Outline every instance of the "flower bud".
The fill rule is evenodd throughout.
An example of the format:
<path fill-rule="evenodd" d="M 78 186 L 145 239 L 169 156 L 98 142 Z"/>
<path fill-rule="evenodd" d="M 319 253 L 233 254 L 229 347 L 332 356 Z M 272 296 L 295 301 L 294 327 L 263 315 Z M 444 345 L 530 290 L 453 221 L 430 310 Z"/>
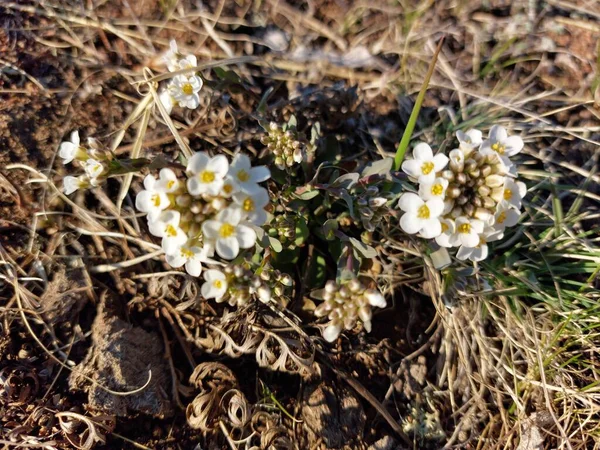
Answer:
<path fill-rule="evenodd" d="M 265 285 L 261 285 L 258 289 L 257 294 L 260 301 L 264 303 L 268 303 L 271 299 L 271 291 L 269 287 Z"/>

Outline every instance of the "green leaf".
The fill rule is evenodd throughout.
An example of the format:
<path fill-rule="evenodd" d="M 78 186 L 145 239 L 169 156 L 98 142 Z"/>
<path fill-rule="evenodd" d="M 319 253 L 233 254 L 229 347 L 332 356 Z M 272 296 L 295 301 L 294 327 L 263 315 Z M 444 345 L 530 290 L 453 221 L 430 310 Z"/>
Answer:
<path fill-rule="evenodd" d="M 407 125 L 396 153 L 394 161 L 394 169 L 399 170 L 410 142 L 412 135 L 424 98 L 426 92 L 435 67 L 438 56 L 441 50 L 444 39 L 443 37 L 440 41 L 431 61 L 421 89 L 418 95 Z"/>
<path fill-rule="evenodd" d="M 348 207 L 349 214 L 353 217 L 354 217 L 354 215 L 353 200 L 351 196 L 346 190 L 342 190 L 340 194 L 340 196 L 346 203 Z"/>
<path fill-rule="evenodd" d="M 303 192 L 299 194 L 294 193 L 293 195 L 298 199 L 307 201 L 312 199 L 319 195 L 319 190 L 317 189 L 311 189 Z"/>
<path fill-rule="evenodd" d="M 372 162 L 365 167 L 361 174 L 361 177 L 367 177 L 373 175 L 385 175 L 389 174 L 393 166 L 394 160 L 391 158 L 387 158 Z"/>
<path fill-rule="evenodd" d="M 263 95 L 257 107 L 257 111 L 261 114 L 265 114 L 267 110 L 267 103 L 274 90 L 274 87 L 269 87 Z"/>
<path fill-rule="evenodd" d="M 307 273 L 308 273 L 306 281 L 307 286 L 321 286 L 326 281 L 327 273 L 327 265 L 325 257 L 319 254 L 315 254 L 311 261 L 309 266 L 307 269 Z M 322 299 L 322 297 L 312 297 L 318 299 Z M 313 291 L 312 295 L 317 292 Z"/>
<path fill-rule="evenodd" d="M 378 255 L 377 251 L 372 247 L 363 243 L 360 240 L 350 237 L 349 240 L 355 249 L 361 253 L 364 257 L 369 259 L 377 257 Z"/>
<path fill-rule="evenodd" d="M 322 229 L 323 233 L 326 240 L 334 240 L 335 238 L 335 231 L 338 230 L 339 226 L 338 221 L 335 219 L 329 219 L 323 224 Z"/>
<path fill-rule="evenodd" d="M 309 236 L 310 232 L 306 222 L 304 218 L 300 217 L 298 220 L 296 228 L 296 238 L 294 242 L 297 247 L 301 246 L 305 243 Z"/>
<path fill-rule="evenodd" d="M 336 178 L 330 186 L 334 188 L 341 188 L 349 190 L 358 182 L 359 178 L 359 173 L 348 173 L 343 175 Z"/>
<path fill-rule="evenodd" d="M 223 69 L 222 67 L 214 67 L 213 70 L 219 79 L 235 83 L 242 84 L 242 79 L 234 72 L 230 70 Z"/>
<path fill-rule="evenodd" d="M 273 237 L 269 236 L 267 236 L 271 249 L 277 253 L 280 253 L 283 249 L 281 242 L 277 239 Z"/>

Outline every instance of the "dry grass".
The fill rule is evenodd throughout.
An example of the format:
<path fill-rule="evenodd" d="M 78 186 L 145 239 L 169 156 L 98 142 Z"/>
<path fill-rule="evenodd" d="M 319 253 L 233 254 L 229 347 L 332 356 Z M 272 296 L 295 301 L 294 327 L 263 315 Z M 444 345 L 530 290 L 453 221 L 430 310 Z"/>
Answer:
<path fill-rule="evenodd" d="M 535 2 L 493 9 L 464 2 L 402 2 L 398 5 L 373 5 L 358 1 L 344 10 L 335 3 L 291 5 L 285 2 L 213 2 L 203 11 L 190 3 L 161 1 L 153 11 L 145 11 L 141 2 L 103 2 L 95 11 L 59 1 L 30 4 L 4 2 L 0 11 L 28 27 L 13 27 L 67 68 L 71 63 L 76 70 L 51 89 L 11 59 L 1 63 L 31 82 L 1 90 L 9 98 L 28 91 L 44 99 L 69 93 L 68 120 L 110 139 L 113 151 L 130 155 L 189 154 L 191 146 L 218 146 L 230 154 L 242 146 L 254 153 L 257 111 L 265 86 L 272 87 L 276 99 L 267 118 L 287 118 L 299 105 L 309 120 L 328 110 L 314 106 L 306 87 L 341 92 L 355 84 L 360 105 L 353 144 L 360 145 L 370 157 L 392 156 L 411 108 L 409 96 L 418 92 L 437 39 L 444 33 L 447 37 L 414 138 L 449 145 L 456 129 L 487 128 L 500 121 L 524 136 L 528 145 L 519 164 L 530 188 L 525 219 L 496 249 L 494 257 L 479 266 L 476 274 L 463 280 L 458 269 L 441 274 L 433 269 L 418 243 L 409 240 L 392 224 L 382 242 L 385 255 L 380 283 L 390 293 L 417 291 L 431 298 L 437 313 L 431 324 L 418 331 L 425 340 L 406 356 L 389 360 L 390 384 L 396 381 L 391 368 L 426 354 L 429 370 L 428 405 L 439 412 L 447 448 L 508 449 L 558 448 L 575 449 L 600 448 L 598 300 L 598 274 L 600 270 L 598 187 L 600 48 L 593 40 L 598 12 L 588 3 L 550 2 L 540 10 Z M 153 273 L 161 260 L 157 246 L 144 238 L 127 193 L 136 180 L 129 176 L 113 195 L 95 193 L 96 212 L 84 207 L 83 197 L 73 201 L 61 194 L 52 181 L 57 170 L 34 169 L 28 160 L 5 169 L 29 171 L 29 182 L 42 182 L 46 202 L 25 229 L 26 244 L 18 249 L 2 248 L 3 290 L 3 328 L 20 326 L 67 372 L 73 367 L 64 343 L 36 313 L 48 279 L 44 267 L 66 262 L 84 270 L 88 297 L 98 301 L 93 287 L 99 274 L 108 274 L 101 283 L 112 283 L 120 294 L 138 298 L 137 289 L 149 277 L 162 276 L 170 296 L 150 308 L 160 313 L 187 359 L 194 362 L 189 345 L 199 336 L 185 335 L 191 324 L 205 319 L 172 308 L 171 300 L 194 291 L 194 284 L 178 280 L 180 272 Z M 243 79 L 241 94 L 224 79 L 212 76 L 213 90 L 197 114 L 174 123 L 165 111 L 149 109 L 160 78 L 152 72 L 156 55 L 176 36 L 181 48 L 208 60 L 200 68 L 226 67 Z M 82 115 L 90 100 L 77 93 L 100 85 L 120 112 L 96 124 Z M 349 383 L 398 431 L 406 410 L 391 416 L 394 388 L 378 398 L 356 380 Z M 2 179 L 2 188 L 17 198 L 21 189 Z M 331 127 L 344 138 L 349 137 L 331 114 Z M 279 51 L 265 51 L 278 38 L 284 43 Z M 60 233 L 46 239 L 38 235 L 52 228 Z M 27 290 L 27 304 L 18 302 L 20 289 Z M 484 279 L 493 284 L 492 292 L 483 292 Z M 438 442 L 414 442 L 434 449 Z M 269 24 L 276 33 L 268 35 L 262 24 Z M 130 436 L 115 434 L 131 444 Z M 92 248 L 93 259 L 84 248 Z"/>

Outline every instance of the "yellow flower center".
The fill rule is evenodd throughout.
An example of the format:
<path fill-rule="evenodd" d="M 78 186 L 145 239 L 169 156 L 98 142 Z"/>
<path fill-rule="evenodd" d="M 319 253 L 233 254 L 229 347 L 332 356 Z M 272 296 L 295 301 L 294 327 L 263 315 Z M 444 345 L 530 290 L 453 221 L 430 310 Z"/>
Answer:
<path fill-rule="evenodd" d="M 181 88 L 183 93 L 186 95 L 192 95 L 194 92 L 193 86 L 189 83 L 184 83 Z"/>
<path fill-rule="evenodd" d="M 237 177 L 241 182 L 247 182 L 250 178 L 250 174 L 246 171 L 242 169 L 238 172 Z"/>
<path fill-rule="evenodd" d="M 478 247 L 481 247 L 482 245 L 486 245 L 487 243 L 484 238 L 480 236 L 480 239 Z"/>
<path fill-rule="evenodd" d="M 433 162 L 426 162 L 424 163 L 423 163 L 421 168 L 422 172 L 424 175 L 428 175 L 434 169 L 434 165 Z"/>
<path fill-rule="evenodd" d="M 465 224 L 461 224 L 458 228 L 458 231 L 461 233 L 466 233 L 464 234 L 470 233 L 471 229 L 471 224 L 467 223 L 463 223 Z"/>
<path fill-rule="evenodd" d="M 204 183 L 210 183 L 214 181 L 215 179 L 215 173 L 211 171 L 202 171 L 200 177 L 201 181 Z"/>
<path fill-rule="evenodd" d="M 436 196 L 438 196 L 442 195 L 443 191 L 443 187 L 442 185 L 438 183 L 439 184 L 434 184 L 431 189 L 431 193 Z"/>
<path fill-rule="evenodd" d="M 493 144 L 492 144 L 491 148 L 498 153 L 502 155 L 503 154 L 505 153 L 505 146 L 497 142 Z"/>
<path fill-rule="evenodd" d="M 193 257 L 194 255 L 194 254 L 190 249 L 182 247 L 180 251 L 182 256 L 188 258 L 188 259 Z"/>
<path fill-rule="evenodd" d="M 229 184 L 225 184 L 222 189 L 223 189 L 223 192 L 228 195 L 233 191 L 233 186 Z"/>
<path fill-rule="evenodd" d="M 512 196 L 512 192 L 511 189 L 505 189 L 504 191 L 504 195 L 503 195 L 505 200 L 510 200 Z"/>
<path fill-rule="evenodd" d="M 248 197 L 248 198 L 245 199 L 243 203 L 243 210 L 247 212 L 250 212 L 254 210 L 256 208 L 252 199 Z"/>
<path fill-rule="evenodd" d="M 171 180 L 169 181 L 168 181 L 166 186 L 168 190 L 169 189 L 173 189 L 172 188 L 175 184 L 175 180 Z"/>
<path fill-rule="evenodd" d="M 175 227 L 173 225 L 169 224 L 168 224 L 165 229 L 165 234 L 170 237 L 174 237 L 177 236 L 177 231 Z"/>
<path fill-rule="evenodd" d="M 161 203 L 161 199 L 159 194 L 154 194 L 151 198 L 152 202 L 155 207 L 159 207 Z"/>
<path fill-rule="evenodd" d="M 442 233 L 445 233 L 449 228 L 449 227 L 446 223 L 442 222 L 441 223 L 441 227 Z"/>
<path fill-rule="evenodd" d="M 496 220 L 497 223 L 502 224 L 503 224 L 506 219 L 506 212 L 502 211 L 498 216 Z"/>
<path fill-rule="evenodd" d="M 418 210 L 418 215 L 417 213 L 418 218 L 425 219 L 429 219 L 430 215 L 430 211 L 427 205 L 422 205 Z"/>
<path fill-rule="evenodd" d="M 216 280 L 213 282 L 213 286 L 218 289 L 221 289 L 223 285 L 222 281 L 220 280 Z"/>
<path fill-rule="evenodd" d="M 223 223 L 225 224 L 222 224 L 219 230 L 219 235 L 223 238 L 227 238 L 234 234 L 235 230 L 235 227 L 230 224 L 226 223 Z"/>

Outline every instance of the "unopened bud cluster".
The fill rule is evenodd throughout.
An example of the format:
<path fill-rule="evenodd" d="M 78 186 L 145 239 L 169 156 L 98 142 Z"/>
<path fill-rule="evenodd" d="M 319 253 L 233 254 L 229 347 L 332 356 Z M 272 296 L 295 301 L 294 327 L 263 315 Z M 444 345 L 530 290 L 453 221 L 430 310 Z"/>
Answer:
<path fill-rule="evenodd" d="M 482 140 L 482 132 L 470 129 L 467 133 L 458 132 L 459 148 L 451 150 L 447 156 L 441 153 L 434 156 L 430 147 L 423 143 L 418 144 L 413 151 L 413 158 L 402 163 L 402 169 L 411 179 L 419 184 L 418 193 L 406 193 L 401 196 L 398 207 L 405 212 L 400 221 L 401 229 L 410 234 L 416 234 L 427 239 L 434 239 L 442 247 L 459 247 L 456 257 L 462 260 L 482 261 L 488 254 L 487 243 L 502 238 L 506 227 L 514 226 L 518 221 L 523 198 L 526 193 L 525 184 L 516 180 L 517 176 L 516 166 L 508 158 L 520 152 L 524 144 L 519 136 L 509 136 L 503 127 L 493 126 L 487 140 Z"/>
<path fill-rule="evenodd" d="M 323 337 L 329 342 L 333 342 L 343 329 L 351 330 L 360 322 L 367 332 L 371 332 L 372 307 L 382 308 L 386 306 L 386 301 L 382 294 L 374 289 L 368 289 L 355 277 L 342 284 L 338 284 L 331 280 L 327 282 L 321 293 L 323 301 L 315 310 L 314 315 L 319 318 L 327 317 L 329 322 L 323 331 Z"/>
<path fill-rule="evenodd" d="M 205 298 L 214 298 L 219 303 L 226 302 L 231 306 L 242 307 L 256 300 L 265 303 L 273 301 L 283 306 L 288 302 L 286 294 L 293 285 L 293 281 L 290 276 L 265 265 L 259 276 L 243 265 L 229 264 L 221 270 L 210 269 L 205 272 L 206 281 L 202 287 L 202 293 Z"/>
<path fill-rule="evenodd" d="M 277 168 L 281 170 L 285 170 L 294 166 L 302 161 L 304 156 L 304 150 L 305 144 L 299 134 L 295 129 L 289 128 L 285 130 L 276 123 L 272 121 L 267 130 L 267 134 L 261 138 L 261 143 L 267 147 L 267 148 L 274 157 L 274 163 Z"/>
<path fill-rule="evenodd" d="M 296 215 L 288 212 L 279 214 L 274 217 L 271 227 L 268 232 L 271 237 L 277 238 L 286 249 L 291 250 L 296 248 L 295 240 L 296 242 L 297 217 Z"/>
<path fill-rule="evenodd" d="M 355 203 L 356 214 L 353 220 L 355 225 L 361 225 L 367 231 L 371 232 L 375 230 L 388 210 L 385 206 L 388 200 L 380 195 L 379 187 L 372 185 L 363 189 L 354 188 L 352 193 Z"/>
<path fill-rule="evenodd" d="M 260 274 L 261 279 L 270 287 L 272 296 L 271 300 L 282 306 L 286 306 L 289 302 L 289 298 L 292 291 L 294 283 L 292 278 L 288 273 L 283 273 L 279 270 L 275 269 L 269 265 L 265 265 Z"/>

